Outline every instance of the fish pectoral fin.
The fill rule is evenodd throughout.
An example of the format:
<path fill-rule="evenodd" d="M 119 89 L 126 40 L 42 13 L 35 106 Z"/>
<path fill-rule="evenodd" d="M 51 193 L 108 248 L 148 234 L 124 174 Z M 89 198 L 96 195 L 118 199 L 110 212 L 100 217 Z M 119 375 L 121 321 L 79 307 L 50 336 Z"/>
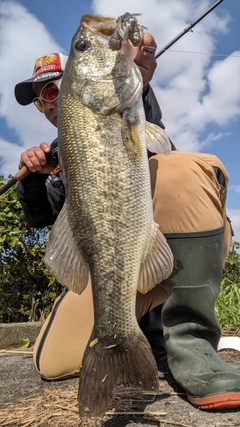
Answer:
<path fill-rule="evenodd" d="M 148 250 L 147 255 L 144 261 L 141 266 L 140 271 L 138 285 L 138 291 L 143 294 L 149 291 L 159 283 L 168 278 L 172 272 L 173 266 L 173 255 L 165 237 L 158 228 L 157 223 L 151 240 L 150 241 Z"/>
<path fill-rule="evenodd" d="M 171 144 L 170 140 L 164 130 L 158 126 L 149 122 L 146 122 L 145 134 L 146 136 L 147 148 L 150 152 L 158 154 L 164 154 L 169 155 L 171 151 Z"/>
<path fill-rule="evenodd" d="M 157 367 L 148 342 L 145 336 L 139 331 L 136 335 L 128 336 L 124 343 L 113 343 L 113 345 L 104 345 L 103 341 L 96 339 L 92 336 L 86 348 L 80 372 L 78 396 L 80 416 L 93 417 L 101 416 L 108 410 L 110 405 L 113 400 L 117 385 L 125 384 L 134 386 L 138 389 L 142 389 L 145 391 L 158 391 L 159 387 L 159 383 Z M 90 346 L 91 341 L 95 344 Z"/>
<path fill-rule="evenodd" d="M 122 121 L 122 140 L 129 158 L 133 163 L 137 163 L 139 159 L 140 159 L 142 155 L 142 151 L 141 140 L 140 130 L 137 119 L 134 121 L 131 120 L 129 116 L 130 115 L 130 111 L 125 111 L 123 112 Z"/>
<path fill-rule="evenodd" d="M 69 289 L 76 293 L 81 294 L 87 285 L 90 277 L 89 267 L 79 247 L 77 247 L 73 237 L 72 231 L 69 225 L 67 213 L 66 205 L 65 203 L 56 221 L 50 234 L 49 241 L 47 245 L 44 260 L 45 264 L 49 270 L 58 281 Z"/>

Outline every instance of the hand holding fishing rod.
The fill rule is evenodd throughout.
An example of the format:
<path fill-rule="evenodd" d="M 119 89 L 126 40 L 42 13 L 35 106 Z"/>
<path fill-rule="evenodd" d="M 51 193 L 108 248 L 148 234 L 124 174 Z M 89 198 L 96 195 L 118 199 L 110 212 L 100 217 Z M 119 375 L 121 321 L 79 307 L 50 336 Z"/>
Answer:
<path fill-rule="evenodd" d="M 49 157 L 51 150 L 51 146 L 45 142 L 41 142 L 39 146 L 34 146 L 24 151 L 21 155 L 19 164 L 19 168 L 20 170 L 22 166 L 26 166 L 30 171 L 31 172 L 38 172 L 42 173 L 47 174 L 51 173 L 53 167 L 48 164 Z"/>
<path fill-rule="evenodd" d="M 25 151 L 21 156 L 20 165 L 20 169 L 10 181 L 0 189 L 0 195 L 4 194 L 5 192 L 18 182 L 22 180 L 32 173 L 37 172 L 48 174 L 53 174 L 58 167 L 57 147 L 53 148 L 46 143 L 41 143 L 39 147 L 33 147 Z M 54 140 L 53 143 L 53 144 L 58 140 Z"/>

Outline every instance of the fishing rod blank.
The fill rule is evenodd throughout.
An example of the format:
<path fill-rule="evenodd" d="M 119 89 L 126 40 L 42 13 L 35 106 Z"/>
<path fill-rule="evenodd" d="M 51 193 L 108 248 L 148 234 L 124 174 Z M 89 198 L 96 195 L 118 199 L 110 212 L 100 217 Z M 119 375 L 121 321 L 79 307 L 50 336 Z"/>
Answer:
<path fill-rule="evenodd" d="M 188 32 L 198 23 L 205 17 L 222 2 L 224 1 L 222 0 L 218 0 L 217 2 L 213 4 L 210 8 L 201 15 L 193 22 L 180 33 L 173 39 L 160 50 L 156 53 L 155 57 L 156 59 L 160 56 L 174 44 L 182 37 Z"/>

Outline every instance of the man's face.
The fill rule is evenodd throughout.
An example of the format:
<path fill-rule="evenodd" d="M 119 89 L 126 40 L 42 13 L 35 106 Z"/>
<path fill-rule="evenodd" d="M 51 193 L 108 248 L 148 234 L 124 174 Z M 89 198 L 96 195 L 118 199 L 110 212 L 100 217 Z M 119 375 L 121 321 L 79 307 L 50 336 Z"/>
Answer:
<path fill-rule="evenodd" d="M 49 102 L 44 99 L 41 98 L 42 94 L 42 90 L 47 84 L 51 82 L 51 80 L 48 81 L 50 82 L 47 81 L 35 83 L 33 85 L 33 89 L 36 95 L 36 97 L 40 97 L 41 103 L 43 104 L 45 117 L 56 127 L 57 127 L 57 115 L 58 97 L 54 100 Z"/>

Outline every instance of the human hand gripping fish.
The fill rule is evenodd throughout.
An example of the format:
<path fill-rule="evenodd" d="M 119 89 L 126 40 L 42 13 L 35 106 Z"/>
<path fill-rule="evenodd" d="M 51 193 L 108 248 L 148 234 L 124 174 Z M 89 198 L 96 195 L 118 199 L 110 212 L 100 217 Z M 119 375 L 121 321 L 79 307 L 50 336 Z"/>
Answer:
<path fill-rule="evenodd" d="M 90 271 L 91 277 L 94 308 L 94 324 L 91 336 L 85 352 L 80 372 L 78 397 L 80 415 L 90 417 L 101 416 L 108 409 L 118 385 L 132 385 L 148 390 L 158 390 L 158 370 L 148 342 L 138 325 L 135 314 L 136 291 L 146 292 L 172 274 L 173 257 L 165 238 L 154 221 L 147 154 L 147 143 L 145 133 L 146 123 L 142 103 L 142 79 L 140 71 L 133 61 L 134 53 L 133 39 L 140 43 L 137 24 L 132 31 L 133 17 L 124 15 L 124 29 L 130 23 L 131 33 L 116 27 L 116 18 L 96 15 L 84 15 L 72 40 L 71 50 L 62 82 L 59 102 L 58 125 L 59 157 L 66 181 L 66 201 L 51 232 L 45 258 L 46 265 L 60 282 L 79 294 L 86 288 Z M 161 146 L 160 151 L 170 152 L 170 143 L 157 132 L 157 127 L 150 127 L 149 133 L 155 145 Z M 123 40 L 114 51 L 111 45 L 116 29 Z"/>

